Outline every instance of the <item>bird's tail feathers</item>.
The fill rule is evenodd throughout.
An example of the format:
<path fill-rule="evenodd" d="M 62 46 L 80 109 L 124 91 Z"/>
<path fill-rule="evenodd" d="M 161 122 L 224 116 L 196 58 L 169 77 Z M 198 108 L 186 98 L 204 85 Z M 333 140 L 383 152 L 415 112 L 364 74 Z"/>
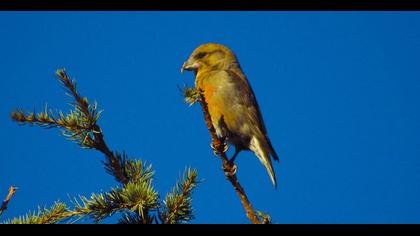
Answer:
<path fill-rule="evenodd" d="M 279 158 L 271 143 L 269 138 L 266 135 L 265 137 L 270 150 L 270 152 L 272 156 L 275 161 L 279 162 Z"/>
<path fill-rule="evenodd" d="M 250 148 L 256 155 L 260 161 L 265 167 L 267 171 L 274 186 L 275 187 L 277 187 L 277 183 L 275 173 L 273 169 L 271 159 L 270 160 L 271 145 L 266 143 L 267 142 L 262 142 L 255 136 L 251 139 Z"/>

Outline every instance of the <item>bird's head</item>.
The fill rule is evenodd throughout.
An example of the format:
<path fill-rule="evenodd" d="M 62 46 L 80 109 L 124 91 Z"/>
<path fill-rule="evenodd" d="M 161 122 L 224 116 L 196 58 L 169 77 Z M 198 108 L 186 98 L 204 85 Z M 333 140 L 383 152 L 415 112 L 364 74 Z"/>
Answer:
<path fill-rule="evenodd" d="M 209 44 L 204 44 L 198 47 L 193 51 L 188 60 L 184 62 L 181 69 L 181 73 L 186 70 L 191 71 L 195 71 L 196 73 L 200 71 L 214 70 L 225 69 L 233 64 L 237 64 L 237 59 L 233 52 L 228 48 L 220 44 L 208 43 Z"/>

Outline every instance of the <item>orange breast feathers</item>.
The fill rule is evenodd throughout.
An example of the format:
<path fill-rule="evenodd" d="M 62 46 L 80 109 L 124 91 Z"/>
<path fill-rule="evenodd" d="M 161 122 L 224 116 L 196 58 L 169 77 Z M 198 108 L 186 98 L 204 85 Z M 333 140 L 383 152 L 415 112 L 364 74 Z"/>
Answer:
<path fill-rule="evenodd" d="M 220 119 L 223 114 L 224 108 L 225 110 L 225 105 L 223 101 L 220 97 L 215 94 L 217 87 L 211 84 L 204 83 L 202 87 L 204 97 L 207 103 L 210 115 L 212 119 L 213 124 L 217 123 Z"/>

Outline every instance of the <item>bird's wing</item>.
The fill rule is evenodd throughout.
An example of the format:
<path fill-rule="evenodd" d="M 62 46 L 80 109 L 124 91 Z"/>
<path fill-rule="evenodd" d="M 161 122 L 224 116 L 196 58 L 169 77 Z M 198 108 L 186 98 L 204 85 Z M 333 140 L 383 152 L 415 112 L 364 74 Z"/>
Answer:
<path fill-rule="evenodd" d="M 238 100 L 240 105 L 245 106 L 249 113 L 251 121 L 256 124 L 263 133 L 266 134 L 266 129 L 264 121 L 257 101 L 251 86 L 250 86 L 249 82 L 244 74 L 240 72 L 236 72 L 232 70 L 227 70 L 228 75 L 232 78 L 233 83 L 237 84 L 235 92 L 237 91 L 240 99 Z"/>
<path fill-rule="evenodd" d="M 209 110 L 212 116 L 217 122 L 223 115 L 224 122 L 229 130 L 238 134 L 249 135 L 257 128 L 262 133 L 266 133 L 264 123 L 259 108 L 252 90 L 246 78 L 230 70 L 221 70 L 211 74 L 206 78 L 201 80 L 206 100 L 209 104 Z"/>
<path fill-rule="evenodd" d="M 258 134 L 255 135 L 261 136 L 266 140 L 263 141 L 266 141 L 274 160 L 279 161 L 278 156 L 274 149 L 268 136 L 266 128 L 259 105 L 257 101 L 251 86 L 250 86 L 249 82 L 245 76 L 242 72 L 238 72 L 231 70 L 227 70 L 228 75 L 232 78 L 232 82 L 236 83 L 236 87 L 235 91 L 238 93 L 236 97 L 238 97 L 238 105 L 246 107 L 247 112 L 249 121 L 256 127 L 258 127 L 258 131 L 262 133 Z"/>
<path fill-rule="evenodd" d="M 233 132 L 245 138 L 251 138 L 256 135 L 261 143 L 267 144 L 269 151 L 275 160 L 278 160 L 278 157 L 272 146 L 270 141 L 268 138 L 266 129 L 259 106 L 253 91 L 248 81 L 241 71 L 229 70 L 221 70 L 207 75 L 199 79 L 200 83 L 199 84 L 204 91 L 205 98 L 209 106 L 209 110 L 216 130 L 218 130 L 219 121 L 223 117 L 223 123 L 229 131 Z"/>
<path fill-rule="evenodd" d="M 232 142 L 236 145 L 241 145 L 253 151 L 261 162 L 265 166 L 274 185 L 276 185 L 276 180 L 274 171 L 272 165 L 270 155 L 276 160 L 278 159 L 277 155 L 271 145 L 266 133 L 264 122 L 257 102 L 254 94 L 245 76 L 240 71 L 239 73 L 231 70 L 221 70 L 213 73 L 202 80 L 203 89 L 205 98 L 208 105 L 211 118 L 216 131 L 226 129 Z"/>

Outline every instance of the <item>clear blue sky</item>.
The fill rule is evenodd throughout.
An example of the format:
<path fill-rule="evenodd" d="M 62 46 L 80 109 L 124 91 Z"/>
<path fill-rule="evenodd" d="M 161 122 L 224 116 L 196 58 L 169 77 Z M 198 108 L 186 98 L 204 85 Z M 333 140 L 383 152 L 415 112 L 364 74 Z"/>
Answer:
<path fill-rule="evenodd" d="M 199 106 L 188 107 L 176 86 L 193 83 L 193 73 L 180 75 L 180 66 L 196 46 L 210 41 L 225 44 L 235 52 L 256 94 L 273 144 L 282 160 L 274 165 L 278 180 L 278 190 L 273 189 L 265 169 L 251 152 L 241 153 L 237 160 L 239 178 L 255 208 L 270 213 L 275 223 L 420 223 L 420 12 L 0 12 L 0 150 L 0 198 L 5 197 L 9 185 L 17 185 L 19 189 L 2 219 L 20 215 L 41 205 L 49 206 L 58 199 L 68 202 L 69 196 L 88 195 L 93 192 L 106 191 L 117 184 L 112 177 L 106 174 L 101 164 L 102 154 L 92 150 L 84 150 L 63 138 L 58 130 L 47 130 L 20 126 L 10 120 L 9 113 L 16 108 L 43 110 L 44 104 L 67 111 L 69 99 L 54 77 L 54 70 L 64 67 L 78 83 L 79 91 L 92 100 L 97 100 L 104 111 L 100 123 L 109 146 L 114 150 L 124 150 L 130 155 L 152 163 L 156 174 L 154 184 L 163 196 L 187 166 L 197 168 L 202 182 L 194 193 L 195 223 L 249 223 L 235 192 L 222 174 L 220 161 L 214 157 L 209 147 L 210 139 Z"/>

